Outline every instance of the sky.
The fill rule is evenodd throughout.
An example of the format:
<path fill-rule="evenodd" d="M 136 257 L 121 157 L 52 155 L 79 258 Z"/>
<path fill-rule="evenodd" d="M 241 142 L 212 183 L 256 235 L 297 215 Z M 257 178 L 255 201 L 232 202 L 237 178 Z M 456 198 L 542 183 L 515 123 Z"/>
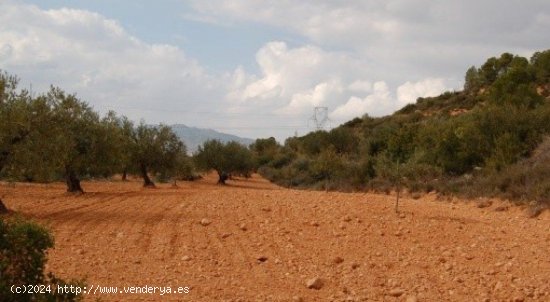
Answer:
<path fill-rule="evenodd" d="M 487 58 L 507 52 L 529 57 L 535 52 L 549 48 L 550 1 L 544 0 L 470 0 L 456 1 L 400 0 L 375 1 L 367 0 L 304 0 L 300 1 L 280 0 L 154 0 L 0 0 L 0 69 L 21 78 L 21 87 L 32 89 L 35 94 L 46 92 L 52 84 L 75 94 L 101 113 L 113 110 L 135 121 L 144 120 L 148 123 L 182 124 L 225 132 L 251 138 L 274 136 L 282 142 L 287 136 L 303 135 L 316 128 L 312 118 L 315 107 L 328 107 L 327 129 L 362 115 L 379 116 L 390 114 L 421 97 L 434 96 L 443 92 L 462 89 L 465 71 L 471 66 L 480 66 Z"/>

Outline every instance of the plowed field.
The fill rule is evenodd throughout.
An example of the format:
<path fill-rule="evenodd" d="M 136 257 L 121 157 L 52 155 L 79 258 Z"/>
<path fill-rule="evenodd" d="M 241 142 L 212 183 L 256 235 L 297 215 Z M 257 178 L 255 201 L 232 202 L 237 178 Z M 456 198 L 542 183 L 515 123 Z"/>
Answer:
<path fill-rule="evenodd" d="M 416 199 L 403 197 L 399 214 L 394 213 L 394 195 L 300 191 L 277 187 L 256 176 L 251 179 L 229 181 L 227 186 L 218 186 L 212 176 L 196 182 L 180 182 L 178 189 L 163 183 L 155 189 L 143 189 L 139 180 L 127 182 L 83 182 L 86 194 L 78 196 L 67 194 L 63 183 L 46 185 L 30 184 L 0 185 L 1 195 L 9 208 L 49 226 L 56 238 L 56 246 L 49 254 L 49 269 L 64 278 L 85 278 L 88 286 L 116 286 L 120 292 L 125 286 L 190 287 L 189 294 L 143 294 L 86 294 L 86 301 L 248 301 L 550 301 L 550 212 L 530 220 L 520 207 L 494 209 L 505 204 L 496 201 L 491 207 L 478 209 L 473 202 L 453 201 L 437 201 L 435 194 Z M 308 289 L 305 284 L 313 278 L 320 278 L 320 289 Z"/>

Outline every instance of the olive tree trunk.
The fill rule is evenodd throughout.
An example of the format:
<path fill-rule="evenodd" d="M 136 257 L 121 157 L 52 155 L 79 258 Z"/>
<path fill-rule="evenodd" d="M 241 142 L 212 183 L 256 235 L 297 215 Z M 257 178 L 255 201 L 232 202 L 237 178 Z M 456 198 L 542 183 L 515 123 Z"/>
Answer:
<path fill-rule="evenodd" d="M 4 204 L 2 200 L 0 198 L 0 214 L 4 214 L 8 213 L 8 209 L 7 208 Z"/>
<path fill-rule="evenodd" d="M 144 182 L 143 186 L 146 187 L 155 187 L 155 186 L 154 182 L 150 179 L 147 173 L 147 168 L 145 164 L 141 164 L 140 167 L 141 172 Z"/>
<path fill-rule="evenodd" d="M 75 172 L 71 169 L 67 167 L 66 170 L 66 174 L 67 192 L 74 193 L 84 193 L 80 183 L 80 179 L 77 176 Z"/>
<path fill-rule="evenodd" d="M 229 176 L 226 172 L 220 171 L 218 171 L 218 177 L 219 175 L 218 184 L 224 185 L 226 184 L 225 181 L 228 180 Z"/>

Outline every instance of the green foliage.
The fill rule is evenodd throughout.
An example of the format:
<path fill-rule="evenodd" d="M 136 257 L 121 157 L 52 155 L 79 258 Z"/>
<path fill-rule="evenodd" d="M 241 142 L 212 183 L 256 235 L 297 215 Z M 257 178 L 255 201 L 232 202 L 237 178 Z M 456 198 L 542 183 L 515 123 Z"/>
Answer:
<path fill-rule="evenodd" d="M 53 239 L 49 233 L 43 228 L 35 224 L 25 222 L 18 220 L 11 222 L 0 218 L 0 236 L 3 240 L 0 241 L 1 258 L 0 268 L 3 284 L 0 285 L 0 292 L 5 293 L 9 290 L 6 288 L 13 284 L 40 284 L 44 277 L 43 267 L 46 258 L 45 251 L 53 246 Z"/>
<path fill-rule="evenodd" d="M 91 109 L 88 104 L 80 100 L 74 95 L 68 95 L 60 89 L 52 87 L 46 98 L 53 104 L 53 112 L 52 121 L 55 125 L 52 131 L 57 135 L 56 144 L 59 148 L 58 155 L 62 165 L 56 168 L 64 170 L 65 174 L 68 179 L 69 191 L 72 191 L 70 182 L 71 174 L 77 177 L 86 176 L 91 177 L 109 175 L 113 173 L 119 159 L 117 156 L 116 133 L 112 131 L 116 126 L 106 120 L 102 123 L 98 114 Z"/>
<path fill-rule="evenodd" d="M 329 145 L 328 137 L 328 133 L 325 131 L 319 130 L 321 131 L 312 132 L 300 138 L 300 151 L 307 155 L 311 156 L 315 156 L 319 154 L 324 149 Z"/>
<path fill-rule="evenodd" d="M 327 140 L 329 145 L 333 147 L 335 152 L 342 155 L 349 154 L 347 155 L 357 152 L 358 145 L 358 141 L 355 139 L 355 135 L 344 127 L 340 127 L 331 130 L 328 134 Z"/>
<path fill-rule="evenodd" d="M 285 148 L 283 147 L 281 151 L 276 154 L 273 159 L 268 165 L 276 169 L 281 168 L 293 162 L 297 156 L 296 152 L 290 148 Z"/>
<path fill-rule="evenodd" d="M 482 84 L 487 86 L 492 84 L 496 79 L 498 75 L 499 72 L 498 67 L 498 61 L 495 57 L 491 57 L 481 66 L 479 72 L 482 82 Z"/>
<path fill-rule="evenodd" d="M 184 145 L 168 126 L 161 125 L 157 127 L 146 125 L 143 121 L 130 132 L 131 142 L 129 147 L 130 161 L 141 174 L 144 180 L 144 186 L 153 186 L 154 184 L 150 179 L 148 175 L 149 171 L 165 174 L 172 174 L 171 176 L 177 177 L 181 171 L 177 169 L 179 165 L 184 165 L 186 149 Z"/>
<path fill-rule="evenodd" d="M 465 78 L 464 90 L 468 92 L 476 92 L 481 88 L 482 84 L 483 84 L 482 79 L 478 70 L 475 66 L 473 66 L 468 69 L 466 73 Z"/>
<path fill-rule="evenodd" d="M 389 135 L 387 143 L 387 151 L 393 161 L 406 162 L 414 150 L 414 147 L 416 138 L 416 134 L 418 131 L 418 124 L 405 124 L 399 126 Z"/>
<path fill-rule="evenodd" d="M 191 158 L 184 152 L 179 152 L 176 157 L 173 163 L 167 171 L 167 174 L 171 176 L 175 180 L 181 180 L 190 181 L 194 180 L 198 178 L 198 176 L 195 171 L 195 167 L 194 166 Z"/>
<path fill-rule="evenodd" d="M 152 127 L 142 123 L 136 127 L 125 117 L 120 117 L 111 111 L 102 118 L 85 102 L 78 99 L 76 95 L 68 94 L 59 88 L 52 87 L 46 94 L 33 98 L 25 90 L 17 91 L 18 78 L 0 72 L 0 177 L 18 180 L 46 182 L 65 178 L 69 192 L 81 192 L 80 179 L 84 177 L 108 177 L 116 173 L 139 172 L 146 180 L 148 172 L 157 173 L 176 178 L 188 178 L 192 171 L 191 161 L 187 158 L 185 146 L 167 126 Z M 150 180 L 145 184 L 154 184 Z"/>
<path fill-rule="evenodd" d="M 533 152 L 531 157 L 522 159 L 513 164 L 502 167 L 499 173 L 484 173 L 473 186 L 473 190 L 479 193 L 492 196 L 494 195 L 519 201 L 530 202 L 536 202 L 542 204 L 550 205 L 550 138 L 546 137 L 543 141 Z"/>
<path fill-rule="evenodd" d="M 531 67 L 525 58 L 515 57 L 507 66 L 506 71 L 501 72 L 499 78 L 495 80 L 490 90 L 489 99 L 492 102 L 499 104 L 509 103 L 518 106 L 525 106 L 533 108 L 543 103 L 543 98 L 536 93 L 535 76 Z"/>
<path fill-rule="evenodd" d="M 228 166 L 226 172 L 243 176 L 248 177 L 255 167 L 254 159 L 251 151 L 239 143 L 234 141 L 226 143 L 224 153 L 226 155 L 226 159 L 230 161 Z"/>
<path fill-rule="evenodd" d="M 259 166 L 265 165 L 274 160 L 280 147 L 275 138 L 271 137 L 266 139 L 257 139 L 250 147 L 251 151 L 254 153 L 256 161 L 256 165 Z"/>
<path fill-rule="evenodd" d="M 436 167 L 442 169 L 447 175 L 459 175 L 466 172 L 483 163 L 483 155 L 485 143 L 484 139 L 479 132 L 472 115 L 465 115 L 453 119 L 437 118 L 430 123 L 423 126 L 419 131 L 417 144 L 415 152 L 422 154 L 421 163 L 430 163 Z"/>
<path fill-rule="evenodd" d="M 52 110 L 50 104 L 44 98 L 36 99 L 32 99 L 29 95 L 27 91 L 17 91 L 18 79 L 0 71 L 0 176 L 9 176 L 15 178 L 29 177 L 29 175 L 36 174 L 37 164 L 42 162 L 55 151 L 55 147 L 52 143 L 51 127 L 53 123 L 50 120 Z M 22 157 L 27 155 L 31 155 L 25 165 L 21 167 Z"/>
<path fill-rule="evenodd" d="M 102 128 L 103 126 L 110 143 L 109 148 L 110 153 L 104 155 L 110 157 L 110 159 L 103 159 L 109 163 L 104 172 L 104 176 L 107 177 L 114 174 L 126 171 L 126 173 L 132 164 L 131 152 L 132 144 L 132 139 L 133 123 L 124 116 L 117 116 L 116 112 L 110 110 L 101 120 Z"/>
<path fill-rule="evenodd" d="M 4 74 L 0 79 L 3 89 L 0 111 L 0 125 L 2 129 L 0 137 L 0 176 L 9 177 L 16 180 L 39 181 L 50 181 L 66 176 L 69 191 L 81 191 L 79 178 L 83 176 L 90 177 L 108 175 L 114 172 L 118 159 L 114 136 L 116 132 L 110 124 L 101 122 L 99 116 L 86 103 L 81 101 L 74 95 L 68 95 L 60 89 L 52 87 L 47 94 L 32 98 L 26 91 L 16 92 L 17 86 L 17 80 Z"/>
<path fill-rule="evenodd" d="M 430 191 L 435 189 L 456 193 L 474 191 L 475 177 L 485 177 L 491 179 L 504 173 L 514 173 L 510 168 L 529 157 L 545 136 L 550 133 L 550 103 L 544 94 L 550 85 L 548 77 L 550 64 L 550 50 L 535 54 L 530 60 L 507 53 L 488 59 L 480 68 L 472 67 L 466 72 L 464 91 L 444 93 L 438 97 L 419 98 L 415 104 L 409 104 L 392 115 L 379 118 L 365 116 L 356 118 L 330 131 L 316 131 L 301 137 L 293 137 L 286 140 L 284 146 L 271 148 L 268 156 L 260 161 L 259 173 L 282 185 L 316 188 L 326 187 L 330 178 L 330 187 L 343 190 L 362 189 L 390 190 L 398 180 L 413 191 L 421 190 Z M 545 185 L 539 185 L 537 191 L 540 197 L 546 193 Z M 396 170 L 399 164 L 400 170 L 399 177 Z"/>
<path fill-rule="evenodd" d="M 311 166 L 311 171 L 313 176 L 315 180 L 329 180 L 335 177 L 336 174 L 343 168 L 343 164 L 341 159 L 334 147 L 329 147 L 321 152 L 317 158 L 313 162 Z"/>
<path fill-rule="evenodd" d="M 199 147 L 194 157 L 195 162 L 198 168 L 205 171 L 212 169 L 216 170 L 219 174 L 230 169 L 230 163 L 228 157 L 224 154 L 225 150 L 225 145 L 221 141 L 217 140 L 207 140 L 203 145 Z"/>
<path fill-rule="evenodd" d="M 253 154 L 248 148 L 236 142 L 223 143 L 218 140 L 208 140 L 202 145 L 194 156 L 195 164 L 201 169 L 205 171 L 215 169 L 219 176 L 219 182 L 223 184 L 228 174 L 239 174 L 244 176 L 248 176 L 253 171 L 255 166 Z M 263 148 L 256 146 L 261 150 Z"/>
<path fill-rule="evenodd" d="M 75 295 L 59 295 L 54 292 L 58 284 L 63 285 L 67 283 L 51 274 L 45 275 L 44 268 L 46 261 L 46 250 L 53 247 L 54 241 L 52 237 L 46 229 L 34 223 L 16 219 L 0 218 L 0 259 L 0 296 L 3 301 L 9 302 L 14 301 L 79 301 L 80 299 Z M 25 294 L 12 294 L 10 290 L 12 285 L 20 286 L 23 285 L 41 285 L 51 286 L 51 292 L 46 294 L 27 293 Z"/>
<path fill-rule="evenodd" d="M 550 83 L 550 50 L 539 52 L 535 52 L 529 61 L 534 68 L 534 72 L 537 80 L 537 83 L 542 84 L 546 84 Z"/>

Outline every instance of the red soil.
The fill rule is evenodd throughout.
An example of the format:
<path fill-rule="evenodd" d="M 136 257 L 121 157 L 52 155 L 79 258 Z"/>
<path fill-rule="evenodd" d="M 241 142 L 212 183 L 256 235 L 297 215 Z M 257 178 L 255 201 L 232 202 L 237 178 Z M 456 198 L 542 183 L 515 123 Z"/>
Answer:
<path fill-rule="evenodd" d="M 550 216 L 548 212 L 530 220 L 519 207 L 511 207 L 504 211 L 494 211 L 501 203 L 497 202 L 491 207 L 479 209 L 472 203 L 457 201 L 436 202 L 435 194 L 416 199 L 403 198 L 400 205 L 401 215 L 394 212 L 394 196 L 372 194 L 299 191 L 279 188 L 256 176 L 252 179 L 229 181 L 229 186 L 218 186 L 213 176 L 197 182 L 181 182 L 178 189 L 164 184 L 155 189 L 142 189 L 140 182 L 83 182 L 86 194 L 79 196 L 64 193 L 64 184 L 40 185 L 32 184 L 0 185 L 1 194 L 7 207 L 50 227 L 56 239 L 56 246 L 49 254 L 49 269 L 64 278 L 85 278 L 88 286 L 154 286 L 191 287 L 189 294 L 120 294 L 86 295 L 88 301 L 186 301 L 550 301 Z M 323 285 L 320 290 L 306 288 L 306 281 L 319 277 Z"/>

